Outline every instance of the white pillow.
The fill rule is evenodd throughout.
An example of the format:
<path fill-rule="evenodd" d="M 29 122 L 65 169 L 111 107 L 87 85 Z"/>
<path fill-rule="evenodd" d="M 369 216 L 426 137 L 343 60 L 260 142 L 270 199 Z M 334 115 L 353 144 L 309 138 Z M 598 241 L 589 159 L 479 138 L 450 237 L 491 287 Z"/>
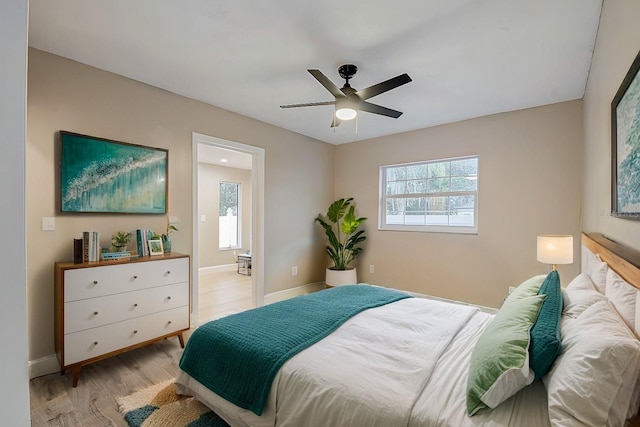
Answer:
<path fill-rule="evenodd" d="M 557 358 L 549 374 L 543 380 L 548 392 L 548 404 L 551 426 L 623 426 L 630 410 L 632 393 L 636 386 L 640 367 L 640 342 L 632 336 L 627 327 L 622 323 L 606 301 L 599 301 L 586 308 L 578 318 L 562 322 L 561 329 L 563 348 L 561 355 Z"/>
<path fill-rule="evenodd" d="M 589 275 L 585 273 L 582 273 L 577 276 L 567 285 L 566 289 L 575 289 L 596 290 L 595 286 Z"/>
<path fill-rule="evenodd" d="M 605 294 L 606 288 L 606 276 L 608 268 L 607 264 L 600 260 L 599 256 L 596 256 L 596 260 L 593 261 L 590 265 L 590 269 L 588 273 L 590 277 L 596 288 L 600 293 Z"/>
<path fill-rule="evenodd" d="M 606 288 L 605 295 L 611 302 L 613 306 L 628 326 L 637 333 L 636 320 L 636 302 L 639 293 L 637 289 L 628 283 L 615 272 L 611 269 L 608 269 L 606 277 Z"/>
<path fill-rule="evenodd" d="M 600 293 L 593 287 L 590 289 L 583 289 L 579 287 L 577 288 L 568 286 L 567 288 L 563 290 L 563 315 L 570 317 L 576 318 L 588 307 L 599 301 L 606 301 L 607 299 L 604 295 Z"/>
<path fill-rule="evenodd" d="M 597 258 L 596 257 L 589 249 L 584 246 L 581 246 L 581 272 L 589 274 L 588 273 L 590 270 L 590 265 L 593 260 Z"/>

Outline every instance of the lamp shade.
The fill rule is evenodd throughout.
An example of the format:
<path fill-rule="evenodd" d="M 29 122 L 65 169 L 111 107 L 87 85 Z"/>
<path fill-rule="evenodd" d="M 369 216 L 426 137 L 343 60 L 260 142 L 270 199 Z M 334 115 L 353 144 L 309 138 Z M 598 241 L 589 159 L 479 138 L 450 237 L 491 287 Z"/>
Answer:
<path fill-rule="evenodd" d="M 537 261 L 542 263 L 555 265 L 558 264 L 569 264 L 573 263 L 573 236 L 569 235 L 537 235 Z"/>

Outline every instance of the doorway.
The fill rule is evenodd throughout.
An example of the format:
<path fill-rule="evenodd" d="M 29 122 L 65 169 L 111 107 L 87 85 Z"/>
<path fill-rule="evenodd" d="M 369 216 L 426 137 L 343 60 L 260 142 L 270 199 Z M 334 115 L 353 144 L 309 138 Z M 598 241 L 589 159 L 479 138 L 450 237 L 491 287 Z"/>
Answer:
<path fill-rule="evenodd" d="M 192 281 L 192 325 L 196 326 L 210 320 L 212 305 L 219 314 L 263 305 L 264 299 L 264 162 L 264 149 L 193 132 L 192 139 L 193 165 L 193 216 Z M 220 219 L 216 201 L 215 213 L 202 211 L 206 203 L 211 203 L 202 198 L 202 194 L 213 194 L 218 199 L 221 186 L 220 182 L 238 184 L 238 210 L 245 213 L 236 219 L 239 233 L 237 242 L 221 242 L 218 230 Z M 246 268 L 246 263 L 239 269 L 238 258 L 246 259 L 248 255 L 251 261 L 250 276 Z M 212 173 L 223 177 L 215 182 L 209 182 Z M 229 301 L 229 306 L 224 308 L 225 299 Z M 226 287 L 228 291 L 226 297 L 222 296 Z M 227 209 L 231 215 L 235 209 Z M 251 295 L 246 295 L 249 287 Z M 241 217 L 250 218 L 242 221 Z"/>

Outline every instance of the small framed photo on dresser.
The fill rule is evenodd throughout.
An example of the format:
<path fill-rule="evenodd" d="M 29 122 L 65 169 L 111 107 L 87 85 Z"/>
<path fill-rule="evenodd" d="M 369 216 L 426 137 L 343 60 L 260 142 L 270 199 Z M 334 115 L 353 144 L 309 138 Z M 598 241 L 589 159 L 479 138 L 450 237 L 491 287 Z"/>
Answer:
<path fill-rule="evenodd" d="M 162 240 L 158 239 L 154 239 L 152 240 L 148 240 L 149 251 L 149 255 L 151 256 L 158 255 L 163 255 L 163 247 Z"/>

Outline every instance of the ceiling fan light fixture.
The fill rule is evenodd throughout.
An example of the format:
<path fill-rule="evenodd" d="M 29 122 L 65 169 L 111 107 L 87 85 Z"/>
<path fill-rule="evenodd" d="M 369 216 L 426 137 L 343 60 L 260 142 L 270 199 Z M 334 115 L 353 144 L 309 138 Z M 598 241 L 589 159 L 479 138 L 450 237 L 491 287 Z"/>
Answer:
<path fill-rule="evenodd" d="M 346 121 L 354 119 L 357 115 L 357 111 L 355 109 L 346 107 L 346 108 L 342 107 L 344 108 L 337 109 L 335 113 L 336 117 L 341 120 Z"/>

